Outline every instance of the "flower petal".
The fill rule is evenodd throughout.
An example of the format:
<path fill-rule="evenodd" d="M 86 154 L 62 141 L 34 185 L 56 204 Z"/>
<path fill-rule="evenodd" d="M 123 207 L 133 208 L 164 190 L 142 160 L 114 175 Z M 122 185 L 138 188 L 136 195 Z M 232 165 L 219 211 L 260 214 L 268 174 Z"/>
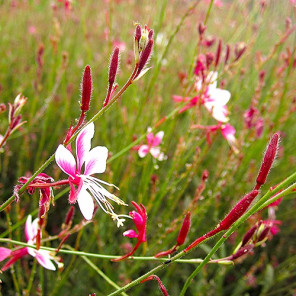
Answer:
<path fill-rule="evenodd" d="M 84 174 L 87 175 L 91 175 L 97 173 L 103 173 L 106 169 L 106 162 L 108 155 L 108 150 L 106 147 L 102 146 L 98 146 L 94 148 L 86 155 L 85 160 L 85 170 Z"/>
<path fill-rule="evenodd" d="M 83 186 L 80 192 L 79 192 L 77 200 L 78 200 L 78 204 L 82 214 L 86 220 L 88 220 L 92 219 L 94 210 L 94 204 L 92 196 L 87 192 L 85 187 Z"/>
<path fill-rule="evenodd" d="M 208 91 L 208 95 L 210 98 L 210 99 L 214 100 L 215 105 L 222 106 L 227 104 L 230 99 L 231 95 L 231 93 L 227 90 L 222 89 L 211 86 L 209 86 Z"/>
<path fill-rule="evenodd" d="M 51 259 L 52 258 L 49 253 L 49 252 L 44 250 L 40 250 L 36 252 L 35 257 L 39 264 L 43 266 L 45 268 L 51 270 L 56 270 L 56 268 L 52 262 Z"/>
<path fill-rule="evenodd" d="M 2 247 L 0 247 L 0 262 L 4 260 L 11 255 L 12 251 L 10 249 Z"/>
<path fill-rule="evenodd" d="M 149 149 L 148 145 L 141 145 L 138 151 L 138 155 L 142 158 L 146 156 L 149 151 Z"/>
<path fill-rule="evenodd" d="M 33 236 L 32 225 L 32 216 L 30 215 L 28 215 L 25 226 L 25 231 L 26 241 L 28 241 L 33 240 L 34 234 Z"/>
<path fill-rule="evenodd" d="M 59 145 L 59 146 L 57 149 L 55 154 L 55 158 L 56 162 L 61 169 L 62 170 L 67 174 L 73 177 L 74 179 L 76 172 L 76 162 L 74 158 L 74 157 L 70 151 L 66 149 L 63 145 Z"/>
<path fill-rule="evenodd" d="M 162 131 L 158 132 L 154 137 L 152 142 L 152 146 L 156 146 L 160 145 L 161 142 L 164 135 L 164 132 Z"/>
<path fill-rule="evenodd" d="M 81 168 L 85 160 L 86 156 L 89 152 L 91 147 L 91 139 L 93 138 L 94 134 L 94 123 L 91 123 L 81 130 L 76 139 L 76 145 L 77 165 L 78 171 L 80 174 Z"/>
<path fill-rule="evenodd" d="M 123 236 L 129 237 L 130 238 L 134 238 L 138 237 L 138 235 L 135 230 L 130 229 L 130 230 L 125 231 L 123 234 Z"/>
<path fill-rule="evenodd" d="M 161 155 L 160 148 L 158 147 L 152 147 L 150 150 L 151 155 L 156 159 L 159 159 L 160 155 Z"/>

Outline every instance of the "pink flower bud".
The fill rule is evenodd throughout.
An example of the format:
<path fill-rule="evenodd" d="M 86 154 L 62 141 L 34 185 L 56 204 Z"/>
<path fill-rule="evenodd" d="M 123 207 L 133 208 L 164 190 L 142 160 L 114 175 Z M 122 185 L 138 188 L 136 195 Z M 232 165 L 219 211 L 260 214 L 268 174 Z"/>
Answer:
<path fill-rule="evenodd" d="M 82 81 L 82 90 L 81 109 L 84 113 L 85 112 L 89 110 L 90 101 L 92 92 L 92 83 L 91 70 L 89 65 L 88 64 L 85 68 Z"/>
<path fill-rule="evenodd" d="M 253 191 L 244 196 L 233 208 L 221 222 L 218 227 L 222 230 L 225 230 L 231 227 L 231 225 L 241 217 L 246 211 L 256 196 L 258 195 L 259 191 L 257 190 L 253 190 Z"/>
<path fill-rule="evenodd" d="M 149 32 L 148 36 L 149 40 L 153 39 L 154 31 L 151 29 Z"/>
<path fill-rule="evenodd" d="M 67 213 L 65 221 L 65 225 L 70 225 L 72 222 L 73 217 L 75 213 L 75 207 L 73 206 L 72 205 Z"/>
<path fill-rule="evenodd" d="M 240 59 L 240 58 L 246 50 L 247 47 L 245 43 L 241 42 L 237 44 L 235 48 L 235 57 L 234 61 L 236 61 Z"/>
<path fill-rule="evenodd" d="M 186 238 L 190 228 L 191 220 L 191 215 L 189 211 L 188 211 L 183 221 L 183 223 L 178 236 L 177 241 L 177 246 L 182 246 L 180 245 L 184 244 Z"/>
<path fill-rule="evenodd" d="M 230 260 L 234 260 L 240 258 L 238 257 L 243 257 L 241 256 L 245 255 L 253 250 L 254 246 L 253 244 L 249 244 L 249 245 L 242 247 L 234 254 L 231 257 L 230 255 Z"/>
<path fill-rule="evenodd" d="M 213 53 L 209 52 L 210 53 L 206 53 L 206 65 L 208 69 L 212 63 L 214 59 L 215 58 Z"/>
<path fill-rule="evenodd" d="M 202 23 L 199 23 L 198 28 L 199 35 L 202 36 L 204 33 L 207 27 Z"/>
<path fill-rule="evenodd" d="M 278 149 L 279 137 L 279 133 L 275 133 L 272 137 L 269 143 L 266 151 L 264 155 L 263 161 L 260 168 L 259 173 L 257 177 L 256 182 L 257 183 L 255 189 L 259 189 L 265 182 L 268 174 L 274 161 Z"/>
<path fill-rule="evenodd" d="M 250 228 L 244 236 L 242 242 L 242 247 L 245 246 L 252 237 L 257 229 L 258 229 L 259 225 L 257 224 L 256 224 L 251 228 Z"/>

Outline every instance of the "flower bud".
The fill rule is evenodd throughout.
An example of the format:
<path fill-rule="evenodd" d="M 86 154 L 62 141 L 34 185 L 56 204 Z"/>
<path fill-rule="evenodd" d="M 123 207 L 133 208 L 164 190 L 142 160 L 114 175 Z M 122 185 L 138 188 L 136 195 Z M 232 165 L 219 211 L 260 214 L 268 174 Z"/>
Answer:
<path fill-rule="evenodd" d="M 139 41 L 141 37 L 141 26 L 139 25 L 136 26 L 135 35 L 135 40 Z"/>
<path fill-rule="evenodd" d="M 202 23 L 199 23 L 198 28 L 199 35 L 202 36 L 204 33 L 207 27 Z"/>
<path fill-rule="evenodd" d="M 225 64 L 227 64 L 230 56 L 230 47 L 227 43 L 226 47 L 226 51 L 224 61 Z"/>
<path fill-rule="evenodd" d="M 183 221 L 183 223 L 178 236 L 177 241 L 177 246 L 182 246 L 180 245 L 184 244 L 186 238 L 190 228 L 191 220 L 191 215 L 189 211 L 188 211 Z"/>
<path fill-rule="evenodd" d="M 218 227 L 222 230 L 225 230 L 231 227 L 232 224 L 236 221 L 243 215 L 259 192 L 258 190 L 253 190 L 253 191 L 244 196 L 233 208 L 221 222 Z"/>
<path fill-rule="evenodd" d="M 90 102 L 92 91 L 92 84 L 91 69 L 89 65 L 88 64 L 85 68 L 82 81 L 82 94 L 81 105 L 81 109 L 83 112 L 87 112 L 89 109 Z"/>
<path fill-rule="evenodd" d="M 242 245 L 241 245 L 242 247 L 246 245 L 250 239 L 251 239 L 255 232 L 258 228 L 258 226 L 260 225 L 256 224 L 251 228 L 250 228 L 244 236 L 242 241 Z"/>
<path fill-rule="evenodd" d="M 119 48 L 116 47 L 114 51 L 113 52 L 111 59 L 109 71 L 109 85 L 113 85 L 117 73 L 119 57 Z"/>
<path fill-rule="evenodd" d="M 245 255 L 253 250 L 254 246 L 253 244 L 249 244 L 249 245 L 242 247 L 234 254 L 231 256 L 231 260 L 233 260 L 238 259 L 238 258 L 243 256 L 244 255 Z"/>
<path fill-rule="evenodd" d="M 272 137 L 269 143 L 266 151 L 264 155 L 263 161 L 260 168 L 256 181 L 256 183 L 257 183 L 255 188 L 258 189 L 265 183 L 267 177 L 275 158 L 277 153 L 279 140 L 279 133 L 275 133 Z"/>
<path fill-rule="evenodd" d="M 149 32 L 148 36 L 149 40 L 153 39 L 154 31 L 151 29 Z"/>
<path fill-rule="evenodd" d="M 147 45 L 143 51 L 141 55 L 139 60 L 139 64 L 138 68 L 137 75 L 142 71 L 148 60 L 151 54 L 153 46 L 153 39 L 149 40 Z"/>
<path fill-rule="evenodd" d="M 75 213 L 75 207 L 73 206 L 72 205 L 67 213 L 65 221 L 65 225 L 70 225 L 72 222 L 73 217 Z"/>
<path fill-rule="evenodd" d="M 247 47 L 245 43 L 243 42 L 241 42 L 237 44 L 235 48 L 235 57 L 234 61 L 236 61 L 240 59 L 240 58 L 246 50 Z"/>
<path fill-rule="evenodd" d="M 222 41 L 220 38 L 218 45 L 216 53 L 215 62 L 214 66 L 217 67 L 219 63 L 220 59 L 221 52 L 222 48 Z"/>

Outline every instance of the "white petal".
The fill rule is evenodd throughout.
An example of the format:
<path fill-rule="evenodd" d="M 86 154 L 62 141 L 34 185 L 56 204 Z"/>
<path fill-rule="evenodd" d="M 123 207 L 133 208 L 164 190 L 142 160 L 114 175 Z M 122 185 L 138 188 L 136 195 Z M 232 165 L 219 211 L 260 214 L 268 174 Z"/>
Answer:
<path fill-rule="evenodd" d="M 67 174 L 71 176 L 75 177 L 76 169 L 76 162 L 74 157 L 71 152 L 62 145 L 59 145 L 59 146 L 56 151 L 55 156 L 55 158 L 56 162 L 61 169 L 62 170 Z"/>
<path fill-rule="evenodd" d="M 150 147 L 150 152 L 152 156 L 156 159 L 158 159 L 161 154 L 160 149 L 159 147 L 152 147 L 151 149 Z"/>
<path fill-rule="evenodd" d="M 28 215 L 25 226 L 25 232 L 26 240 L 29 241 L 33 239 L 32 223 L 32 216 L 30 215 Z"/>
<path fill-rule="evenodd" d="M 91 139 L 93 138 L 94 134 L 94 123 L 91 123 L 81 130 L 76 139 L 76 147 L 77 163 L 78 171 L 80 172 L 82 166 L 85 160 L 86 155 L 87 155 L 90 150 L 91 146 Z"/>
<path fill-rule="evenodd" d="M 92 196 L 87 192 L 85 187 L 82 187 L 82 188 L 78 196 L 78 204 L 82 214 L 86 220 L 88 220 L 92 219 L 94 210 L 94 204 Z"/>
<path fill-rule="evenodd" d="M 39 264 L 43 266 L 45 268 L 51 270 L 56 270 L 56 268 L 52 262 L 51 259 L 52 258 L 49 253 L 48 251 L 44 250 L 38 250 L 40 251 L 36 251 L 35 257 Z"/>
<path fill-rule="evenodd" d="M 139 157 L 140 157 L 142 158 L 146 156 L 149 151 L 149 149 L 148 145 L 141 145 L 138 151 L 138 153 Z"/>
<path fill-rule="evenodd" d="M 103 173 L 106 169 L 106 162 L 108 155 L 108 150 L 106 147 L 102 146 L 98 146 L 94 148 L 86 155 L 85 160 L 85 170 L 84 174 L 87 175 L 91 175 L 97 173 Z"/>
<path fill-rule="evenodd" d="M 208 94 L 210 98 L 214 100 L 214 104 L 218 106 L 222 106 L 227 104 L 231 96 L 230 92 L 229 91 L 218 88 L 209 87 Z"/>

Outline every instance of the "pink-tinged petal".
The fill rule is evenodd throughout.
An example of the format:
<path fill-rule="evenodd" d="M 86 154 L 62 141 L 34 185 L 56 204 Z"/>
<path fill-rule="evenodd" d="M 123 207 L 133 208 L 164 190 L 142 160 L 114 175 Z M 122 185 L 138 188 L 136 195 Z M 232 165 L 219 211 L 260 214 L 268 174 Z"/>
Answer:
<path fill-rule="evenodd" d="M 25 231 L 26 241 L 29 241 L 33 240 L 34 234 L 33 235 L 32 222 L 32 216 L 30 215 L 28 215 L 25 226 Z"/>
<path fill-rule="evenodd" d="M 152 156 L 156 159 L 158 159 L 161 154 L 160 149 L 159 147 L 152 147 L 151 149 L 150 147 L 150 152 Z"/>
<path fill-rule="evenodd" d="M 152 132 L 149 132 L 146 137 L 147 139 L 148 146 L 149 145 L 153 145 L 154 136 Z"/>
<path fill-rule="evenodd" d="M 49 252 L 44 250 L 40 250 L 36 252 L 35 257 L 39 264 L 45 268 L 49 270 L 51 270 L 55 271 L 56 269 L 56 268 L 52 262 L 51 259 L 52 258 L 49 253 Z"/>
<path fill-rule="evenodd" d="M 86 156 L 89 152 L 91 147 L 91 139 L 93 138 L 94 134 L 94 123 L 91 123 L 81 130 L 76 139 L 76 145 L 77 165 L 78 171 L 80 174 L 81 168 L 85 160 Z"/>
<path fill-rule="evenodd" d="M 10 249 L 2 247 L 0 247 L 0 262 L 4 260 L 11 255 L 12 251 Z"/>
<path fill-rule="evenodd" d="M 189 97 L 184 97 L 176 95 L 173 95 L 173 101 L 178 102 L 184 102 L 189 101 L 192 99 Z"/>
<path fill-rule="evenodd" d="M 140 157 L 142 158 L 146 156 L 149 151 L 149 149 L 148 145 L 141 145 L 138 151 L 138 153 L 139 157 Z"/>
<path fill-rule="evenodd" d="M 32 232 L 32 236 L 31 241 L 33 241 L 35 243 L 38 230 L 38 223 L 39 219 L 37 217 L 32 223 L 32 229 L 31 227 Z"/>
<path fill-rule="evenodd" d="M 69 202 L 70 204 L 74 204 L 76 202 L 77 196 L 76 190 L 74 184 L 71 182 L 69 182 L 70 187 Z"/>
<path fill-rule="evenodd" d="M 76 162 L 73 155 L 72 155 L 70 151 L 66 149 L 63 145 L 59 145 L 55 154 L 55 158 L 56 162 L 61 169 L 62 170 L 67 174 L 75 178 L 76 170 Z"/>
<path fill-rule="evenodd" d="M 153 139 L 152 146 L 156 146 L 160 145 L 161 142 L 163 138 L 164 134 L 164 133 L 165 132 L 161 131 L 157 133 Z"/>
<path fill-rule="evenodd" d="M 131 229 L 126 231 L 123 233 L 123 237 L 124 236 L 131 238 L 135 238 L 138 237 L 138 234 L 133 230 Z"/>
<path fill-rule="evenodd" d="M 24 256 L 28 254 L 27 249 L 28 248 L 21 248 L 21 249 L 11 252 L 11 254 L 12 258 L 8 261 L 6 263 L 1 269 L 1 271 L 5 271 L 6 270 L 13 264 L 18 260 Z"/>
<path fill-rule="evenodd" d="M 102 146 L 98 146 L 94 148 L 86 155 L 85 160 L 85 170 L 84 175 L 91 175 L 97 173 L 103 173 L 106 169 L 106 162 L 108 155 L 108 150 L 106 147 Z"/>
<path fill-rule="evenodd" d="M 179 113 L 182 113 L 189 109 L 193 108 L 194 106 L 191 104 L 189 103 L 187 104 L 179 110 Z"/>
<path fill-rule="evenodd" d="M 236 131 L 234 127 L 229 124 L 224 125 L 221 129 L 221 132 L 224 138 L 229 141 L 234 138 Z"/>
<path fill-rule="evenodd" d="M 138 213 L 134 211 L 130 212 L 129 214 L 132 218 L 135 225 L 136 225 L 137 229 L 141 228 L 142 224 L 143 224 L 143 220 L 142 216 Z"/>
<path fill-rule="evenodd" d="M 87 192 L 85 187 L 82 187 L 82 188 L 78 195 L 77 201 L 82 214 L 86 220 L 91 220 L 93 216 L 94 208 L 94 204 L 92 196 Z"/>

